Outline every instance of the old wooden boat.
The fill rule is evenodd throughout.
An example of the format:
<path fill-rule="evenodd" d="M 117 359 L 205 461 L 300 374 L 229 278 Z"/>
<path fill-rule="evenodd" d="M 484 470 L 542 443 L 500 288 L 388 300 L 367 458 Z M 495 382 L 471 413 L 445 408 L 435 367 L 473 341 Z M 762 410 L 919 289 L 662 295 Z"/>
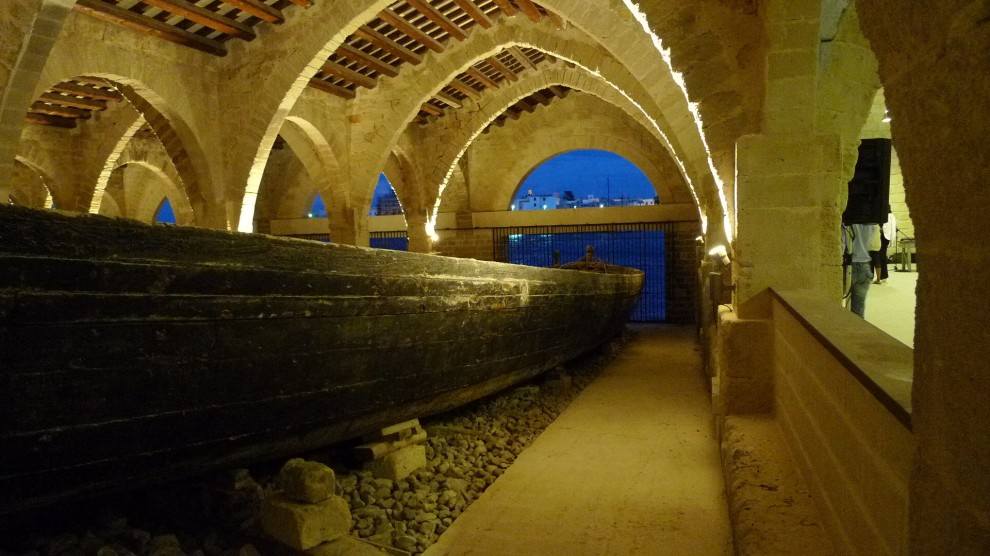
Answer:
<path fill-rule="evenodd" d="M 163 480 L 305 451 L 413 417 L 446 410 L 528 378 L 591 349 L 619 331 L 636 301 L 644 276 L 637 270 L 611 266 L 599 273 L 531 267 L 189 228 L 150 226 L 131 221 L 0 206 L 0 513 L 13 512 L 121 485 Z"/>

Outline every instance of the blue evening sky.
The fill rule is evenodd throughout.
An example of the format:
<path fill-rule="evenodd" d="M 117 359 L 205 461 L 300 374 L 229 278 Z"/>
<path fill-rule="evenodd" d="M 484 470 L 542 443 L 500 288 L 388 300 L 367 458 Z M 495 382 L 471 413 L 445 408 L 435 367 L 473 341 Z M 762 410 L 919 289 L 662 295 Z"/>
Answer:
<path fill-rule="evenodd" d="M 168 198 L 165 197 L 155 216 L 154 221 L 160 223 L 175 224 L 176 222 L 172 207 Z"/>
<path fill-rule="evenodd" d="M 606 151 L 585 149 L 567 152 L 551 158 L 535 169 L 524 181 L 517 193 L 517 197 L 524 197 L 530 188 L 537 194 L 551 194 L 555 192 L 563 195 L 565 190 L 570 190 L 579 198 L 591 195 L 606 197 L 610 192 L 612 199 L 624 195 L 633 198 L 651 198 L 657 195 L 652 184 L 641 170 L 622 156 Z M 374 199 L 391 191 L 391 185 L 383 172 L 374 191 Z M 322 200 L 317 196 L 312 211 L 314 216 L 326 216 Z"/>
<path fill-rule="evenodd" d="M 616 198 L 623 194 L 633 198 L 651 198 L 657 195 L 652 184 L 641 170 L 622 156 L 606 151 L 585 149 L 572 151 L 558 155 L 548 160 L 534 170 L 523 182 L 517 194 L 517 198 L 526 196 L 528 190 L 532 189 L 535 194 L 551 194 L 555 192 L 563 196 L 564 190 L 571 190 L 579 199 L 591 195 Z"/>

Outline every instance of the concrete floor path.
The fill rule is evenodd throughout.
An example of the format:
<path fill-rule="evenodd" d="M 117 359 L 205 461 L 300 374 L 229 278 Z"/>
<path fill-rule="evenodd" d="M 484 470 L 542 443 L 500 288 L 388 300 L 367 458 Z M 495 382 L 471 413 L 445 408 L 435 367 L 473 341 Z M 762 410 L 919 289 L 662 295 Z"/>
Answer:
<path fill-rule="evenodd" d="M 714 436 L 709 395 L 701 369 L 701 358 L 692 327 L 656 325 L 633 327 L 638 335 L 565 411 L 467 511 L 426 551 L 425 555 L 542 556 L 732 555 L 732 543 L 717 443 Z"/>

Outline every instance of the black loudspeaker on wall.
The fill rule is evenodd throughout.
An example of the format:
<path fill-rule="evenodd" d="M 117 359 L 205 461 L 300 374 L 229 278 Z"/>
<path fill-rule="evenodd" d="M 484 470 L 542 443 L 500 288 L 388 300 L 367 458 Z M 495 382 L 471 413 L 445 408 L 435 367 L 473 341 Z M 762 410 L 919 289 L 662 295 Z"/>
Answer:
<path fill-rule="evenodd" d="M 867 224 L 871 223 L 882 224 L 886 222 L 889 210 L 889 197 L 891 146 L 891 139 L 863 139 L 859 148 L 859 154 L 853 179 L 848 183 L 848 200 L 843 216 L 843 222 L 847 224 Z"/>

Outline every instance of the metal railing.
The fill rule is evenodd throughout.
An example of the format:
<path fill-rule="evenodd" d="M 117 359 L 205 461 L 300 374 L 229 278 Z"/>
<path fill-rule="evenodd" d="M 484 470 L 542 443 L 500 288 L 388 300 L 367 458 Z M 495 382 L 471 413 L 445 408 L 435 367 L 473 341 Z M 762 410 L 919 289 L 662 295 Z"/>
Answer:
<path fill-rule="evenodd" d="M 640 301 L 629 319 L 634 321 L 661 322 L 667 320 L 667 272 L 674 255 L 673 222 L 655 223 L 513 227 L 493 229 L 494 253 L 497 261 L 534 266 L 548 267 L 579 260 L 584 257 L 587 245 L 593 246 L 596 259 L 613 264 L 641 269 L 646 275 Z"/>
<path fill-rule="evenodd" d="M 408 232 L 399 230 L 401 231 L 370 232 L 370 247 L 375 248 L 403 251 L 408 251 Z"/>

